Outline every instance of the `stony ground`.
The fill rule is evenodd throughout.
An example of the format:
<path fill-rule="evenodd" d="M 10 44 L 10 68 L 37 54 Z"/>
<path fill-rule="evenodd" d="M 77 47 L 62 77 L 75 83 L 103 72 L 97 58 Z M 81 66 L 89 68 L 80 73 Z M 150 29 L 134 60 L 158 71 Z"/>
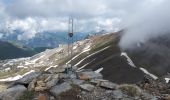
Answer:
<path fill-rule="evenodd" d="M 169 93 L 170 93 L 168 85 L 169 84 L 163 83 L 160 81 L 155 81 L 151 78 L 149 78 L 145 77 L 140 83 L 136 85 L 134 84 L 116 84 L 107 80 L 104 80 L 102 74 L 95 72 L 91 70 L 85 70 L 77 71 L 76 68 L 72 68 L 75 70 L 69 70 L 71 69 L 66 66 L 62 66 L 61 68 L 51 68 L 46 71 L 42 72 L 33 72 L 24 77 L 23 78 L 13 82 L 9 82 L 7 86 L 7 83 L 6 85 L 2 84 L 1 87 L 0 99 L 5 100 L 69 100 L 122 100 L 169 100 Z"/>

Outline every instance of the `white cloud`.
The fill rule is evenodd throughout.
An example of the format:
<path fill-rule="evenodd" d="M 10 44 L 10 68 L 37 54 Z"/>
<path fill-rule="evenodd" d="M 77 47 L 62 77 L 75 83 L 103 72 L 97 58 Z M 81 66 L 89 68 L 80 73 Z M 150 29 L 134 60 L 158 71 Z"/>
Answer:
<path fill-rule="evenodd" d="M 121 28 L 126 27 L 136 20 L 130 20 L 132 15 L 134 15 L 140 11 L 139 8 L 144 9 L 150 8 L 150 6 L 156 5 L 166 0 L 106 0 L 52 0 L 11 0 L 7 3 L 8 2 L 4 0 L 0 0 L 0 19 L 4 19 L 4 22 L 0 22 L 0 29 L 6 29 L 10 26 L 10 30 L 14 30 L 18 29 L 24 32 L 24 33 L 18 36 L 19 39 L 29 39 L 35 36 L 37 33 L 45 31 L 67 31 L 67 26 L 68 16 L 73 16 L 75 20 L 75 31 L 78 32 L 85 32 L 97 30 L 103 30 L 114 31 Z M 131 21 L 133 22 L 128 22 Z"/>
<path fill-rule="evenodd" d="M 139 12 L 134 13 L 133 16 L 132 16 L 128 18 L 129 20 L 124 23 L 124 25 L 126 28 L 126 33 L 122 38 L 120 42 L 120 46 L 124 49 L 128 49 L 132 47 L 137 46 L 135 45 L 142 42 L 143 43 L 151 38 L 154 38 L 161 35 L 165 34 L 170 33 L 170 27 L 169 29 L 170 23 L 170 19 L 169 21 L 170 15 L 170 11 L 167 9 L 169 9 L 170 1 L 166 0 L 148 0 L 148 1 L 143 3 L 143 4 L 138 11 Z"/>

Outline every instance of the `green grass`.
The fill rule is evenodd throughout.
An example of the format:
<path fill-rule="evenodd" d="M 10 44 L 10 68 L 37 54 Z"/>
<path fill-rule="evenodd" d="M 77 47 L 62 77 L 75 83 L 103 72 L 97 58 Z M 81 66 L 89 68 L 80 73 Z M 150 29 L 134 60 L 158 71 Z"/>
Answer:
<path fill-rule="evenodd" d="M 26 91 L 16 100 L 33 100 L 35 95 L 35 92 L 33 91 Z"/>

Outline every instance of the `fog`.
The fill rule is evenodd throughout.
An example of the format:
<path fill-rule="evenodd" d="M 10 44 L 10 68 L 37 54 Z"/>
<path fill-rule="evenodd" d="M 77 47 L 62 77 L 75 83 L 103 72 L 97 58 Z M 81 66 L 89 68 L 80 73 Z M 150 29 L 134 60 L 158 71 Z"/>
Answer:
<path fill-rule="evenodd" d="M 152 38 L 155 38 L 164 34 L 170 34 L 170 12 L 169 8 L 170 4 L 170 1 L 166 0 L 160 0 L 160 2 L 149 4 L 144 4 L 133 14 L 127 18 L 127 21 L 124 21 L 124 25 L 123 27 L 125 32 L 122 38 L 121 39 L 119 44 L 122 49 L 127 49 L 132 48 L 138 44 L 139 43 L 144 43 L 148 40 Z"/>

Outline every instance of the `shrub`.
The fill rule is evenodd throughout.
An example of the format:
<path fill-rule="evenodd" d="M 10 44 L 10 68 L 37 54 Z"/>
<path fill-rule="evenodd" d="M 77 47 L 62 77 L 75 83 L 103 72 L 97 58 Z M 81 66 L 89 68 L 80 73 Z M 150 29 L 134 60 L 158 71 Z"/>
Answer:
<path fill-rule="evenodd" d="M 120 85 L 119 88 L 120 89 L 128 94 L 128 95 L 133 96 L 140 96 L 141 94 L 141 89 L 135 85 L 131 85 L 125 84 L 124 85 Z"/>

